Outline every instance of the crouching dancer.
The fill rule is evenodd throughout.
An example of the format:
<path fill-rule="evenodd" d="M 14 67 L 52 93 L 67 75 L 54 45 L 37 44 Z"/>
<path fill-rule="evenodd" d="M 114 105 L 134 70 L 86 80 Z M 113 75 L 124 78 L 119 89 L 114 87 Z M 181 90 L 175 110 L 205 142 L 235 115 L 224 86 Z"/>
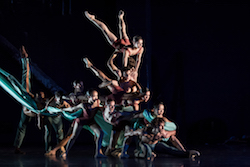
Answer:
<path fill-rule="evenodd" d="M 164 118 L 157 117 L 152 120 L 152 122 L 143 128 L 125 133 L 125 137 L 132 136 L 139 136 L 139 143 L 140 151 L 138 151 L 135 155 L 135 157 L 141 158 L 145 158 L 148 160 L 152 160 L 156 157 L 156 153 L 161 154 L 167 154 L 172 155 L 178 157 L 186 157 L 199 156 L 200 154 L 199 152 L 194 150 L 186 151 L 180 150 L 174 147 L 172 147 L 168 145 L 161 141 L 165 138 L 169 138 L 174 135 L 173 133 L 168 131 L 164 130 L 165 122 Z"/>

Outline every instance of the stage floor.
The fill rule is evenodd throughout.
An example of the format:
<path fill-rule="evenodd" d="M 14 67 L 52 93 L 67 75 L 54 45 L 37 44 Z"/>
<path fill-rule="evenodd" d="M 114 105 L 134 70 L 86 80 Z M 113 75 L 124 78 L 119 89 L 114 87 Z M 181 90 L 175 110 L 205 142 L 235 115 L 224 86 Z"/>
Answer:
<path fill-rule="evenodd" d="M 94 153 L 94 149 L 93 146 L 79 145 L 74 146 L 71 151 L 66 160 L 64 160 L 57 156 L 53 157 L 53 156 L 48 157 L 44 156 L 44 152 L 42 147 L 38 146 L 23 146 L 21 150 L 26 151 L 25 155 L 14 154 L 14 150 L 13 147 L 6 146 L 2 146 L 0 152 L 0 166 L 7 167 L 7 166 L 16 167 L 24 167 L 31 166 L 40 167 L 61 166 L 65 167 L 80 166 L 86 166 L 90 167 L 94 166 L 99 167 L 132 167 L 141 166 L 156 167 L 160 166 L 169 167 L 167 166 L 174 167 L 203 166 L 208 167 L 250 167 L 250 145 L 244 144 L 234 144 L 232 145 L 209 145 L 195 146 L 195 148 L 201 152 L 201 156 L 195 159 L 185 158 L 178 158 L 165 155 L 160 155 L 156 157 L 153 161 L 148 161 L 144 159 L 131 158 L 127 159 L 118 159 L 110 157 L 106 158 L 99 158 L 97 159 L 93 157 Z"/>

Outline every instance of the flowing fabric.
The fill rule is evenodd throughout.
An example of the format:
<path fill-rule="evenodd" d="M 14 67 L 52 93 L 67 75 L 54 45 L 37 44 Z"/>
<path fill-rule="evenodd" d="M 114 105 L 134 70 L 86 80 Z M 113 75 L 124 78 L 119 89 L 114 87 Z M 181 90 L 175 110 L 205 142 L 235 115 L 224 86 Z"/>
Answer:
<path fill-rule="evenodd" d="M 38 114 L 39 113 L 37 110 L 37 106 L 34 100 L 27 92 L 25 88 L 10 74 L 5 71 L 1 68 L 0 69 L 0 86 L 12 97 L 18 102 L 20 103 L 28 109 Z"/>
<path fill-rule="evenodd" d="M 37 107 L 35 100 L 28 94 L 26 90 L 12 75 L 0 68 L 0 86 L 13 98 L 23 106 L 24 106 L 29 110 L 37 114 L 41 113 L 40 114 L 48 116 L 55 116 L 55 115 L 60 113 L 61 114 L 68 120 L 72 121 L 76 118 L 80 116 L 82 112 L 82 110 L 72 113 L 63 111 L 60 109 L 54 107 L 48 106 L 48 108 L 46 109 L 38 110 Z"/>
<path fill-rule="evenodd" d="M 103 130 L 104 134 L 102 142 L 102 146 L 105 147 L 109 145 L 110 138 L 112 129 L 112 125 L 105 121 L 104 119 L 101 111 L 98 111 L 95 116 L 94 118 L 96 122 L 101 128 Z"/>
<path fill-rule="evenodd" d="M 41 114 L 47 116 L 54 116 L 58 114 L 61 114 L 65 119 L 69 121 L 73 121 L 74 119 L 79 118 L 82 114 L 83 110 L 81 108 L 77 111 L 72 113 L 70 112 L 63 111 L 60 109 L 54 107 L 48 106 L 46 109 L 38 110 L 37 107 L 35 100 L 28 94 L 26 90 L 12 75 L 0 68 L 0 86 L 13 98 L 19 103 L 23 106 L 24 106 L 28 109 L 37 114 Z M 104 136 L 102 146 L 107 146 L 109 142 L 111 132 L 112 128 L 112 125 L 106 122 L 103 118 L 101 111 L 99 111 L 95 116 L 94 118 L 97 123 L 102 129 L 104 132 Z M 84 128 L 88 130 L 93 134 L 95 133 L 88 127 L 90 126 L 84 126 Z"/>

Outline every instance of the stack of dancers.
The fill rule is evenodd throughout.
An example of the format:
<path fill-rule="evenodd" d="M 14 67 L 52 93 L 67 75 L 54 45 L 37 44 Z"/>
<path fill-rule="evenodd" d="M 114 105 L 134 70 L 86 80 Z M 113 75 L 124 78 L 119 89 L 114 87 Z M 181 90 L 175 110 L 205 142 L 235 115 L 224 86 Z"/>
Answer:
<path fill-rule="evenodd" d="M 82 60 L 87 69 L 91 71 L 97 77 L 101 80 L 97 90 L 92 88 L 85 92 L 83 89 L 83 82 L 78 80 L 73 81 L 74 92 L 65 95 L 60 91 L 53 92 L 54 94 L 51 98 L 47 98 L 43 91 L 33 94 L 31 90 L 30 80 L 32 71 L 28 54 L 23 45 L 20 50 L 22 66 L 22 83 L 19 83 L 12 75 L 0 68 L 0 86 L 7 92 L 18 102 L 22 105 L 21 119 L 18 125 L 16 136 L 14 143 L 16 154 L 26 154 L 20 149 L 26 130 L 27 124 L 32 118 L 36 118 L 37 122 L 37 126 L 45 131 L 44 137 L 45 141 L 45 156 L 52 156 L 59 155 L 64 158 L 70 155 L 70 151 L 83 128 L 88 130 L 93 134 L 95 143 L 95 158 L 104 158 L 110 156 L 118 158 L 127 158 L 131 157 L 144 158 L 151 160 L 155 158 L 157 154 L 166 154 L 178 157 L 196 157 L 201 155 L 197 150 L 187 150 L 176 136 L 177 125 L 164 116 L 166 108 L 162 102 L 156 104 L 150 109 L 144 108 L 150 99 L 150 90 L 138 83 L 138 72 L 141 64 L 141 60 L 144 50 L 142 37 L 134 36 L 131 42 L 126 31 L 126 25 L 124 19 L 124 12 L 120 10 L 118 15 L 119 37 L 113 34 L 105 24 L 87 11 L 83 15 L 100 30 L 110 45 L 114 48 L 114 52 L 108 60 L 107 65 L 114 75 L 116 79 L 111 79 L 100 70 L 85 56 Z M 66 135 L 64 133 L 62 119 L 68 120 L 71 124 Z M 56 133 L 57 145 L 53 147 L 51 139 L 52 129 Z M 115 58 L 122 55 L 122 67 L 118 68 L 115 64 Z M 111 94 L 99 96 L 98 89 L 108 89 Z M 128 154 L 128 150 L 134 148 L 133 154 Z M 133 141 L 135 147 L 129 147 Z"/>

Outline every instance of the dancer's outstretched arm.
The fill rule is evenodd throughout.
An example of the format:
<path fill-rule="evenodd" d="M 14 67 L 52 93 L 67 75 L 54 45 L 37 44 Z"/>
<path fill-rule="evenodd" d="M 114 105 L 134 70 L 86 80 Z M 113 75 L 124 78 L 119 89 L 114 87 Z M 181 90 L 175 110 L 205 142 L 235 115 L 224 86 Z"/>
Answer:
<path fill-rule="evenodd" d="M 83 103 L 81 103 L 76 106 L 64 108 L 61 109 L 64 111 L 73 112 L 73 111 L 81 109 L 84 109 Z"/>

